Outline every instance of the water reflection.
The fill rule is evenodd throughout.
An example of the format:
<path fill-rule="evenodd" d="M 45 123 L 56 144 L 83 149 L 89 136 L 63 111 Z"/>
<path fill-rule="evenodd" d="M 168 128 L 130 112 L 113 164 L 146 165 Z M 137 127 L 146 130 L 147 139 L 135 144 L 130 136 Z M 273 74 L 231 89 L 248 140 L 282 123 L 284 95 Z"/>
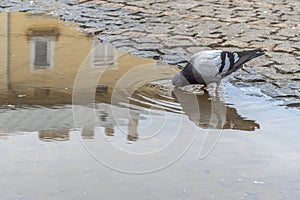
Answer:
<path fill-rule="evenodd" d="M 69 140 L 69 131 L 67 130 L 43 130 L 39 131 L 39 139 L 43 141 L 65 141 Z"/>
<path fill-rule="evenodd" d="M 83 93 L 93 94 L 93 99 L 82 98 L 82 102 L 77 105 L 92 106 L 96 109 L 97 123 L 93 123 L 93 119 L 83 113 L 84 119 L 81 135 L 85 139 L 95 139 L 95 127 L 99 126 L 103 128 L 103 133 L 110 137 L 117 135 L 116 127 L 122 127 L 128 141 L 135 141 L 146 137 L 139 130 L 142 125 L 154 119 L 158 119 L 162 116 L 167 116 L 173 113 L 180 115 L 184 114 L 199 127 L 205 129 L 231 129 L 252 131 L 260 126 L 252 120 L 247 120 L 238 114 L 237 110 L 231 106 L 230 107 L 216 96 L 211 97 L 208 92 L 199 95 L 187 93 L 180 90 L 172 90 L 170 83 L 160 84 L 155 83 L 155 80 L 170 79 L 175 72 L 172 68 L 150 59 L 143 59 L 118 51 L 108 44 L 99 45 L 99 41 L 89 36 L 79 32 L 72 26 L 68 26 L 63 22 L 53 18 L 25 13 L 0 13 L 0 23 L 4 28 L 0 29 L 0 115 L 0 128 L 2 132 L 25 131 L 38 131 L 40 139 L 44 141 L 62 141 L 69 140 L 69 130 L 74 129 L 74 123 L 72 111 L 72 98 L 76 76 L 83 62 L 83 72 L 89 77 L 83 81 L 81 87 Z M 97 82 L 96 88 L 91 82 L 94 78 Z M 197 104 L 191 104 L 191 99 L 197 99 Z M 225 108 L 225 113 L 220 113 L 220 107 Z"/>
<path fill-rule="evenodd" d="M 253 120 L 248 120 L 243 117 L 239 115 L 236 109 L 227 105 L 219 96 L 210 96 L 209 92 L 205 90 L 203 94 L 199 95 L 186 92 L 182 90 L 176 89 L 173 92 L 175 100 L 180 103 L 185 114 L 189 116 L 189 119 L 195 123 L 199 127 L 206 129 L 212 128 L 213 129 L 230 129 L 250 131 L 254 131 L 255 129 L 261 127 Z M 192 98 L 197 98 L 197 104 L 190 104 Z M 195 112 L 195 110 L 199 110 L 199 112 Z M 212 122 L 216 120 L 216 123 L 212 123 Z"/>

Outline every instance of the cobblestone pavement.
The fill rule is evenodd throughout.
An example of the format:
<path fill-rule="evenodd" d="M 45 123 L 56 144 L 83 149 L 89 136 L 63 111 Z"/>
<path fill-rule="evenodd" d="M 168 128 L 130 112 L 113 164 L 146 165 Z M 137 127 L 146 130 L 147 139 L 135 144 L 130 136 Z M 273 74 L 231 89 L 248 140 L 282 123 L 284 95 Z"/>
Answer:
<path fill-rule="evenodd" d="M 0 5 L 0 12 L 9 11 L 18 11 L 40 13 L 46 13 L 60 18 L 64 20 L 77 22 L 84 31 L 97 35 L 100 40 L 111 43 L 119 49 L 129 51 L 134 55 L 159 59 L 169 64 L 183 66 L 192 54 L 201 50 L 210 49 L 236 50 L 254 48 L 261 48 L 267 51 L 266 56 L 251 61 L 246 68 L 248 72 L 239 71 L 229 80 L 241 86 L 253 85 L 257 86 L 267 95 L 284 101 L 283 105 L 300 108 L 300 0 L 210 0 L 200 1 L 192 0 L 187 2 L 176 0 L 172 1 L 162 0 L 96 0 L 92 1 L 66 0 L 57 1 L 51 0 L 35 0 L 29 1 L 13 0 L 1 0 Z"/>

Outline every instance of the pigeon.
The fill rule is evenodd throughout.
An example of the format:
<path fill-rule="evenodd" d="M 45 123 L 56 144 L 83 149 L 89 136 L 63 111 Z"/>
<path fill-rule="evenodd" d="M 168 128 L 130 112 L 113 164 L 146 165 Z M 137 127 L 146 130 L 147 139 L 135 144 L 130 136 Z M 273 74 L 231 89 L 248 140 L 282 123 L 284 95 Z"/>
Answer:
<path fill-rule="evenodd" d="M 203 85 L 202 89 L 206 87 L 211 83 L 217 83 L 217 88 L 218 88 L 222 79 L 223 78 L 231 74 L 239 69 L 243 67 L 243 64 L 257 57 L 264 55 L 264 51 L 260 49 L 254 49 L 252 50 L 248 50 L 236 52 L 232 52 L 219 50 L 213 50 L 203 51 L 199 52 L 192 56 L 190 60 L 183 69 L 172 78 L 172 83 L 176 88 L 181 87 L 188 85 L 195 84 L 201 84 Z"/>

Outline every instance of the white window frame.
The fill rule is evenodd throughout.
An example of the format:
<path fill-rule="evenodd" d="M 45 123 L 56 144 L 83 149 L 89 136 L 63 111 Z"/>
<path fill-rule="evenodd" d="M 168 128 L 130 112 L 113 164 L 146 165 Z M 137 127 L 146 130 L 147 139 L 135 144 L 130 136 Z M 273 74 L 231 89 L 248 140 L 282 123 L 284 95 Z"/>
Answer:
<path fill-rule="evenodd" d="M 118 54 L 117 50 L 111 44 L 107 43 L 100 43 L 98 39 L 94 39 L 92 44 L 91 61 L 91 66 L 94 68 L 104 68 L 109 67 L 107 68 L 110 72 L 110 70 L 117 70 L 118 68 L 118 64 L 117 60 Z"/>

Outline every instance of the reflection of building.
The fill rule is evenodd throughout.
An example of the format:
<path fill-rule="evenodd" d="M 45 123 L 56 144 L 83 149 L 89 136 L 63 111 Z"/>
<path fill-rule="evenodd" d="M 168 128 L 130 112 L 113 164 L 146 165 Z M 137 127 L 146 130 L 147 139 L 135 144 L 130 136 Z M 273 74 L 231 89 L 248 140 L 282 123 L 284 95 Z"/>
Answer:
<path fill-rule="evenodd" d="M 9 76 L 8 77 L 9 70 L 7 67 L 9 64 L 8 53 L 9 55 L 9 42 L 8 37 L 1 37 L 0 42 L 0 78 L 0 90 L 6 93 L 8 88 L 9 88 L 9 85 L 8 85 L 10 81 L 8 80 Z M 9 14 L 5 13 L 7 14 L 0 13 L 0 36 L 7 36 L 10 32 L 7 24 L 8 24 L 10 20 L 9 18 Z"/>
<path fill-rule="evenodd" d="M 81 134 L 82 138 L 87 139 L 93 139 L 94 137 L 94 127 L 84 127 L 82 130 Z"/>
<path fill-rule="evenodd" d="M 92 65 L 90 66 L 97 68 L 106 68 L 109 64 L 110 66 L 110 70 L 116 70 L 118 69 L 118 65 L 117 61 L 118 53 L 115 48 L 111 45 L 107 43 L 104 43 L 100 44 L 98 39 L 94 38 L 93 40 L 91 56 L 90 55 Z"/>
<path fill-rule="evenodd" d="M 81 67 L 82 63 L 87 64 L 93 76 L 98 77 L 105 71 L 99 83 L 96 91 L 97 97 L 97 101 L 101 102 L 97 108 L 99 112 L 100 125 L 104 127 L 108 135 L 113 135 L 115 122 L 112 118 L 111 111 L 107 111 L 111 96 L 114 86 L 121 76 L 132 68 L 140 64 L 151 64 L 156 62 L 149 59 L 143 59 L 124 54 L 120 58 L 117 50 L 108 44 L 99 44 L 98 40 L 91 37 L 76 30 L 70 26 L 66 26 L 65 23 L 54 18 L 50 17 L 25 13 L 0 13 L 0 105 L 5 106 L 7 105 L 16 108 L 23 105 L 28 105 L 52 107 L 59 107 L 61 111 L 44 108 L 36 108 L 32 107 L 30 111 L 25 109 L 20 108 L 16 111 L 8 109 L 7 112 L 3 113 L 4 117 L 0 117 L 0 127 L 7 130 L 40 131 L 41 138 L 54 137 L 59 137 L 50 130 L 56 131 L 56 128 L 64 130 L 74 128 L 72 112 L 70 106 L 57 106 L 60 105 L 67 105 L 72 103 L 72 95 L 74 82 L 79 68 Z M 130 130 L 136 130 L 129 121 L 123 120 L 128 118 L 125 110 L 114 106 L 120 114 L 122 119 L 122 125 L 128 126 Z M 82 133 L 84 138 L 92 138 L 94 133 L 91 129 L 85 129 Z M 90 86 L 87 79 L 86 87 Z M 28 122 L 24 122 L 24 116 Z"/>
<path fill-rule="evenodd" d="M 39 138 L 44 141 L 64 141 L 69 140 L 69 131 L 59 130 L 43 130 L 39 132 Z"/>
<path fill-rule="evenodd" d="M 43 96 L 47 95 L 49 98 L 46 104 L 65 103 L 66 98 L 55 98 L 55 96 L 67 96 L 71 94 L 71 90 L 66 90 L 66 88 L 72 88 L 77 70 L 84 59 L 89 52 L 91 47 L 91 41 L 89 37 L 67 26 L 62 22 L 53 18 L 43 16 L 24 13 L 0 13 L 1 26 L 5 26 L 1 35 L 7 36 L 1 38 L 1 41 L 6 40 L 6 42 L 2 42 L 0 46 L 1 52 L 6 52 L 0 60 L 4 65 L 1 65 L 1 77 L 5 77 L 6 84 L 6 88 L 0 88 L 6 90 L 9 88 L 8 94 L 22 94 L 34 100 L 35 96 Z M 2 101 L 6 96 L 1 96 Z"/>

